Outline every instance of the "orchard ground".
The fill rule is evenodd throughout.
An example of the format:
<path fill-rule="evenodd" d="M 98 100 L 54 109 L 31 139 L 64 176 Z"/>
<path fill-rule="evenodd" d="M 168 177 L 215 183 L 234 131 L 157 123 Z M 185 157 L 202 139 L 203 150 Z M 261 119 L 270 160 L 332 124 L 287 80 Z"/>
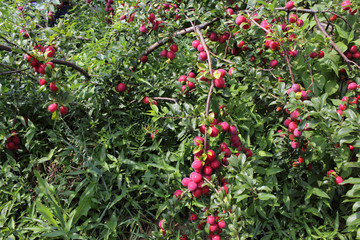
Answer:
<path fill-rule="evenodd" d="M 355 1 L 250 1 L 214 0 L 116 1 L 112 0 L 56 1 L 45 0 L 40 5 L 18 0 L 0 4 L 0 110 L 0 165 L 1 239 L 250 239 L 360 239 L 360 144 L 359 83 L 360 45 L 358 11 L 360 5 Z"/>

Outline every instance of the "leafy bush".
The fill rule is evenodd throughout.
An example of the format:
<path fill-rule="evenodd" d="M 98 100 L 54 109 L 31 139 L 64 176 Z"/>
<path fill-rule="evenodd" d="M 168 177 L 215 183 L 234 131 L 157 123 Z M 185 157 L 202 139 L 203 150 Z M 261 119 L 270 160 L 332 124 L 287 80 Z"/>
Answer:
<path fill-rule="evenodd" d="M 0 6 L 1 25 L 0 40 L 0 106 L 2 110 L 0 126 L 1 192 L 1 238 L 86 239 L 299 239 L 323 238 L 355 239 L 360 237 L 359 106 L 359 38 L 356 1 L 289 2 L 281 1 L 191 1 L 53 1 L 47 0 L 42 3 L 34 4 L 27 1 L 7 1 Z"/>

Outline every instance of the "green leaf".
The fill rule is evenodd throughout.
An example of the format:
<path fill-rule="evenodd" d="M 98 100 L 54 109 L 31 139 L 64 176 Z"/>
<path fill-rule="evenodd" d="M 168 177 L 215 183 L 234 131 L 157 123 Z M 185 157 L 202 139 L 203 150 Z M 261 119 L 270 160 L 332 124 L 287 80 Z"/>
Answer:
<path fill-rule="evenodd" d="M 272 195 L 274 194 L 266 193 L 259 193 L 258 196 L 260 200 L 265 201 L 271 199 L 275 199 L 275 200 L 277 199 L 276 196 Z"/>
<path fill-rule="evenodd" d="M 259 151 L 258 154 L 260 157 L 273 157 L 273 154 L 269 152 L 263 151 Z"/>
<path fill-rule="evenodd" d="M 344 52 L 348 49 L 347 45 L 342 42 L 337 42 L 336 44 L 342 52 Z"/>
<path fill-rule="evenodd" d="M 266 174 L 267 176 L 272 175 L 274 175 L 283 171 L 284 171 L 284 169 L 276 167 L 274 168 L 270 168 L 266 169 Z"/>
<path fill-rule="evenodd" d="M 325 92 L 329 95 L 331 95 L 335 93 L 339 90 L 339 86 L 336 80 L 331 80 L 327 82 L 325 86 Z"/>
<path fill-rule="evenodd" d="M 335 24 L 336 29 L 340 37 L 346 40 L 348 39 L 348 35 L 349 35 L 347 31 L 343 30 L 338 24 Z"/>
<path fill-rule="evenodd" d="M 55 226 L 58 226 L 58 224 L 54 217 L 53 213 L 44 205 L 38 201 L 35 202 L 37 209 L 37 210 L 44 218 L 46 220 L 51 224 Z"/>
<path fill-rule="evenodd" d="M 350 177 L 352 178 L 349 178 L 343 181 L 343 184 L 360 184 L 360 178 L 356 178 Z"/>
<path fill-rule="evenodd" d="M 322 198 L 326 198 L 330 199 L 330 197 L 325 192 L 318 188 L 313 188 L 312 192 L 313 194 Z"/>
<path fill-rule="evenodd" d="M 357 212 L 353 214 L 348 217 L 346 221 L 347 226 L 351 226 L 360 224 L 360 212 Z"/>

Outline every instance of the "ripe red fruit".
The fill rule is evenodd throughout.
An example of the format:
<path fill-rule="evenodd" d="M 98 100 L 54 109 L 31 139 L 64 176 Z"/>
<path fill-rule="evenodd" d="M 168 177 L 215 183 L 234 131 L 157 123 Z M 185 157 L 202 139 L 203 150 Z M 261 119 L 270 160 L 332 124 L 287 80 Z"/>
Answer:
<path fill-rule="evenodd" d="M 219 136 L 218 135 L 218 131 L 216 127 L 214 126 L 211 127 L 211 132 L 210 136 L 213 137 Z"/>
<path fill-rule="evenodd" d="M 175 58 L 175 53 L 172 51 L 168 51 L 167 53 L 167 57 L 171 60 Z"/>
<path fill-rule="evenodd" d="M 215 224 L 216 220 L 215 217 L 210 215 L 210 216 L 207 217 L 207 223 L 211 225 Z"/>
<path fill-rule="evenodd" d="M 174 44 L 170 47 L 171 48 L 169 49 L 175 53 L 178 51 L 178 46 L 175 44 Z"/>
<path fill-rule="evenodd" d="M 198 217 L 197 216 L 196 214 L 191 214 L 190 219 L 192 221 L 196 221 Z"/>
<path fill-rule="evenodd" d="M 294 131 L 294 136 L 298 138 L 301 137 L 302 133 L 302 131 L 299 131 L 298 128 L 295 128 Z"/>
<path fill-rule="evenodd" d="M 235 21 L 236 24 L 239 25 L 244 22 L 246 22 L 246 18 L 242 15 L 241 15 L 237 17 Z"/>
<path fill-rule="evenodd" d="M 342 2 L 342 6 L 343 10 L 349 10 L 350 9 L 351 3 L 349 0 L 346 0 Z"/>
<path fill-rule="evenodd" d="M 200 128 L 200 132 L 203 134 L 205 134 L 206 129 L 206 125 L 201 125 Z"/>
<path fill-rule="evenodd" d="M 22 28 L 19 32 L 20 34 L 23 33 L 23 37 L 25 38 L 29 38 L 29 34 L 23 29 Z"/>
<path fill-rule="evenodd" d="M 199 55 L 199 60 L 202 61 L 206 61 L 207 60 L 207 56 L 206 52 L 202 51 L 204 52 L 200 52 Z"/>
<path fill-rule="evenodd" d="M 55 83 L 51 82 L 49 85 L 50 90 L 53 92 L 57 92 L 59 90 L 57 86 L 56 87 Z"/>
<path fill-rule="evenodd" d="M 60 114 L 63 116 L 67 114 L 68 112 L 68 108 L 65 106 L 61 106 L 60 109 Z"/>
<path fill-rule="evenodd" d="M 190 180 L 188 183 L 187 188 L 192 192 L 196 190 L 197 188 L 197 183 L 195 183 L 195 182 Z"/>
<path fill-rule="evenodd" d="M 146 34 L 147 33 L 147 29 L 145 25 L 141 25 L 139 29 L 141 33 Z"/>
<path fill-rule="evenodd" d="M 324 52 L 322 50 L 318 52 L 318 58 L 320 59 L 324 57 Z"/>
<path fill-rule="evenodd" d="M 202 179 L 202 175 L 196 172 L 192 172 L 190 175 L 191 182 L 192 181 L 195 183 L 199 183 Z"/>
<path fill-rule="evenodd" d="M 355 15 L 355 14 L 357 11 L 357 9 L 353 10 L 350 8 L 349 11 L 350 16 L 351 15 Z"/>
<path fill-rule="evenodd" d="M 298 129 L 298 126 L 296 122 L 290 122 L 288 127 L 290 132 L 293 132 L 297 127 Z"/>
<path fill-rule="evenodd" d="M 189 72 L 187 76 L 191 78 L 194 78 L 195 80 L 196 76 L 195 73 L 191 72 Z"/>
<path fill-rule="evenodd" d="M 354 45 L 350 47 L 349 51 L 352 53 L 356 53 L 357 51 L 357 47 L 358 46 Z"/>
<path fill-rule="evenodd" d="M 351 152 L 352 151 L 354 150 L 354 146 L 350 145 L 348 146 Z"/>
<path fill-rule="evenodd" d="M 233 9 L 229 8 L 225 10 L 227 11 L 226 12 L 230 14 L 231 15 L 235 14 L 234 13 Z"/>
<path fill-rule="evenodd" d="M 332 176 L 336 176 L 336 172 L 333 170 L 329 170 L 327 173 L 327 177 L 329 177 L 331 175 Z"/>
<path fill-rule="evenodd" d="M 291 56 L 295 57 L 299 54 L 298 53 L 296 49 L 295 50 L 291 50 L 290 53 Z"/>
<path fill-rule="evenodd" d="M 204 166 L 202 170 L 203 174 L 207 175 L 211 175 L 212 173 L 212 168 L 209 166 Z"/>
<path fill-rule="evenodd" d="M 278 61 L 274 59 L 275 60 L 271 60 L 270 62 L 270 66 L 271 68 L 275 68 L 277 66 L 278 62 Z"/>
<path fill-rule="evenodd" d="M 288 1 L 286 4 L 285 8 L 289 10 L 291 10 L 294 6 L 294 2 L 292 1 Z"/>
<path fill-rule="evenodd" d="M 39 61 L 38 63 L 37 59 L 33 58 L 31 62 L 30 63 L 31 66 L 33 67 L 37 67 L 39 65 Z"/>
<path fill-rule="evenodd" d="M 212 150 L 208 150 L 206 154 L 207 154 L 207 160 L 210 162 L 215 160 L 216 156 L 215 152 Z M 208 175 L 210 174 L 205 174 Z"/>
<path fill-rule="evenodd" d="M 201 170 L 203 166 L 202 161 L 198 160 L 194 160 L 194 162 L 192 164 L 192 168 L 196 171 L 197 170 Z"/>
<path fill-rule="evenodd" d="M 56 50 L 53 46 L 49 46 L 45 49 L 45 53 L 44 56 L 47 57 L 53 57 L 55 55 L 56 51 Z"/>
<path fill-rule="evenodd" d="M 355 52 L 353 55 L 354 60 L 355 59 L 359 59 L 360 57 L 360 53 L 359 52 Z"/>
<path fill-rule="evenodd" d="M 227 122 L 222 122 L 218 124 L 222 127 L 222 131 L 224 132 L 227 132 L 229 130 L 230 126 Z"/>
<path fill-rule="evenodd" d="M 344 104 L 340 104 L 339 106 L 339 110 L 344 111 L 346 109 L 346 105 Z"/>
<path fill-rule="evenodd" d="M 48 106 L 48 111 L 52 113 L 56 111 L 58 107 L 57 103 L 53 103 Z"/>
<path fill-rule="evenodd" d="M 116 88 L 117 93 L 118 92 L 122 92 L 126 90 L 126 85 L 123 83 L 119 83 Z"/>
<path fill-rule="evenodd" d="M 215 160 L 211 162 L 210 165 L 213 170 L 214 168 L 214 170 L 219 168 L 221 164 L 220 163 L 218 160 Z"/>
<path fill-rule="evenodd" d="M 296 24 L 298 27 L 302 27 L 304 23 L 302 19 L 298 19 L 296 22 Z"/>
<path fill-rule="evenodd" d="M 142 56 L 140 60 L 141 62 L 146 63 L 148 61 L 148 57 L 145 55 L 143 56 Z"/>
<path fill-rule="evenodd" d="M 347 89 L 351 91 L 356 89 L 357 88 L 357 84 L 354 82 L 350 82 L 352 83 L 349 83 L 347 88 L 349 88 Z"/>
<path fill-rule="evenodd" d="M 343 181 L 342 177 L 338 176 L 336 178 L 336 184 L 339 185 L 343 182 Z"/>
<path fill-rule="evenodd" d="M 215 235 L 211 237 L 213 238 L 210 240 L 221 240 L 221 237 L 219 235 Z"/>
<path fill-rule="evenodd" d="M 225 82 L 226 81 L 222 78 L 218 79 L 215 79 L 214 82 L 215 87 L 220 89 L 225 88 L 226 88 Z"/>
<path fill-rule="evenodd" d="M 182 180 L 182 184 L 184 187 L 188 187 L 188 183 L 191 181 L 190 178 L 183 178 Z"/>
<path fill-rule="evenodd" d="M 204 140 L 201 136 L 197 136 L 196 138 L 195 136 L 194 143 L 197 147 L 198 146 L 201 144 L 201 145 L 204 144 Z"/>
<path fill-rule="evenodd" d="M 203 52 L 204 50 L 204 48 L 202 44 L 200 44 L 197 46 L 197 50 L 200 52 Z"/>
<path fill-rule="evenodd" d="M 46 64 L 46 67 L 52 68 L 50 69 L 54 69 L 54 65 L 53 62 L 46 62 L 45 66 Z"/>
<path fill-rule="evenodd" d="M 296 39 L 297 35 L 296 37 L 296 34 L 291 34 L 289 37 L 289 41 L 292 42 Z"/>
<path fill-rule="evenodd" d="M 291 146 L 293 149 L 300 148 L 300 146 L 299 142 L 292 141 L 291 144 Z"/>
<path fill-rule="evenodd" d="M 317 52 L 314 52 L 310 53 L 309 57 L 310 55 L 310 58 L 314 58 L 317 57 L 318 53 Z"/>
<path fill-rule="evenodd" d="M 150 13 L 148 19 L 151 23 L 152 22 L 155 20 L 155 14 L 154 13 Z"/>
<path fill-rule="evenodd" d="M 291 16 L 290 14 L 289 21 L 291 23 L 295 23 L 297 20 L 298 19 L 296 14 L 292 14 Z"/>
<path fill-rule="evenodd" d="M 174 192 L 174 196 L 179 200 L 180 199 L 183 192 L 183 191 L 179 189 Z"/>
<path fill-rule="evenodd" d="M 200 42 L 199 40 L 195 40 L 192 42 L 192 46 L 195 48 L 197 48 L 199 46 Z"/>
<path fill-rule="evenodd" d="M 39 85 L 41 85 L 42 86 L 47 84 L 46 80 L 42 78 L 40 79 L 39 80 Z"/>
<path fill-rule="evenodd" d="M 337 17 L 336 15 L 332 15 L 334 16 L 330 17 L 330 21 L 336 21 Z"/>

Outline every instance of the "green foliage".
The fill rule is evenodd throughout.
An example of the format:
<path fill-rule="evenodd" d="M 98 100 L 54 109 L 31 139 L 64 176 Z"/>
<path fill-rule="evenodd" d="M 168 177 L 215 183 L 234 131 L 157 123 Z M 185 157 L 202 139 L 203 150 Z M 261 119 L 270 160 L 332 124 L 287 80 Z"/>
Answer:
<path fill-rule="evenodd" d="M 342 9 L 340 1 L 296 2 L 297 11 L 287 12 L 279 8 L 285 6 L 286 1 L 246 1 L 235 3 L 225 0 L 192 1 L 116 1 L 111 5 L 115 10 L 113 16 L 103 1 L 47 1 L 34 3 L 18 0 L 0 4 L 0 212 L 0 239 L 182 239 L 185 234 L 191 239 L 205 239 L 210 234 L 210 224 L 206 224 L 206 217 L 213 215 L 227 224 L 220 235 L 224 239 L 355 239 L 360 237 L 360 157 L 358 89 L 349 90 L 347 81 L 359 84 L 359 60 L 353 56 L 348 63 L 341 53 L 349 54 L 352 45 L 360 45 L 358 14 L 352 15 Z M 200 152 L 207 147 L 200 142 L 193 143 L 193 138 L 200 135 L 200 125 L 206 125 L 206 141 L 222 165 L 202 185 L 209 188 L 209 193 L 198 198 L 181 184 L 182 179 L 190 175 L 195 153 L 205 164 L 208 157 Z M 212 70 L 225 69 L 225 88 L 211 87 L 211 83 L 221 78 L 221 71 L 209 72 L 210 63 L 198 61 L 198 52 L 192 45 L 193 40 L 200 39 L 198 33 L 189 28 L 205 23 L 209 26 L 199 29 L 211 53 Z M 46 67 L 44 74 L 37 73 L 24 58 L 25 53 L 43 62 L 53 61 L 56 68 Z M 247 22 L 236 26 L 235 19 L 242 14 L 251 20 L 255 11 L 260 19 L 258 25 L 252 20 L 250 29 L 243 29 Z M 173 43 L 179 48 L 173 60 L 160 57 L 160 51 L 169 49 Z M 214 121 L 225 122 L 237 128 L 238 134 L 225 133 Z M 35 46 L 55 46 L 56 54 L 52 57 L 44 56 Z M 230 38 L 222 43 L 210 40 L 210 33 L 229 34 Z M 296 137 L 283 122 L 291 117 L 301 135 Z M 305 23 L 301 26 L 287 21 L 290 14 L 297 14 Z M 228 158 L 218 145 L 226 142 L 232 155 Z M 333 46 L 314 18 L 314 13 L 338 49 Z M 279 42 L 278 50 L 265 47 L 267 41 Z M 229 138 L 235 134 L 241 142 L 240 150 Z M 273 26 L 266 31 L 259 26 L 264 19 Z M 324 51 L 324 58 L 310 58 L 310 53 Z M 178 78 L 191 72 L 196 76 L 188 76 L 186 86 Z M 52 102 L 59 105 L 51 114 L 47 108 Z M 342 15 L 335 21 L 329 20 L 333 12 Z M 304 93 L 291 91 L 296 82 Z M 59 91 L 49 90 L 49 82 L 55 83 Z M 154 23 L 147 21 L 151 12 L 157 17 Z M 240 41 L 244 41 L 247 49 L 235 47 Z M 275 59 L 279 62 L 275 68 L 270 67 L 269 62 Z M 178 188 L 183 191 L 180 197 L 172 196 Z M 60 106 L 66 106 L 70 112 L 62 114 Z M 39 78 L 44 78 L 48 83 L 40 87 Z M 124 92 L 118 89 L 119 82 L 126 85 Z M 148 59 L 147 63 L 140 61 L 144 52 Z M 229 7 L 236 11 L 233 16 L 226 11 Z M 197 215 L 197 220 L 188 220 L 192 213 Z M 288 53 L 297 49 L 298 55 L 294 57 Z M 139 32 L 142 25 L 146 27 L 146 34 Z M 16 143 L 18 149 L 11 149 L 10 142 Z M 290 41 L 290 34 L 296 34 L 295 41 Z M 159 220 L 164 220 L 162 230 L 158 225 Z M 178 6 L 166 8 L 165 2 Z M 351 9 L 359 9 L 354 0 Z M 18 32 L 23 28 L 29 36 Z M 218 130 L 220 135 L 208 137 Z M 343 182 L 336 182 L 341 175 Z M 298 111 L 298 116 L 289 115 Z"/>

